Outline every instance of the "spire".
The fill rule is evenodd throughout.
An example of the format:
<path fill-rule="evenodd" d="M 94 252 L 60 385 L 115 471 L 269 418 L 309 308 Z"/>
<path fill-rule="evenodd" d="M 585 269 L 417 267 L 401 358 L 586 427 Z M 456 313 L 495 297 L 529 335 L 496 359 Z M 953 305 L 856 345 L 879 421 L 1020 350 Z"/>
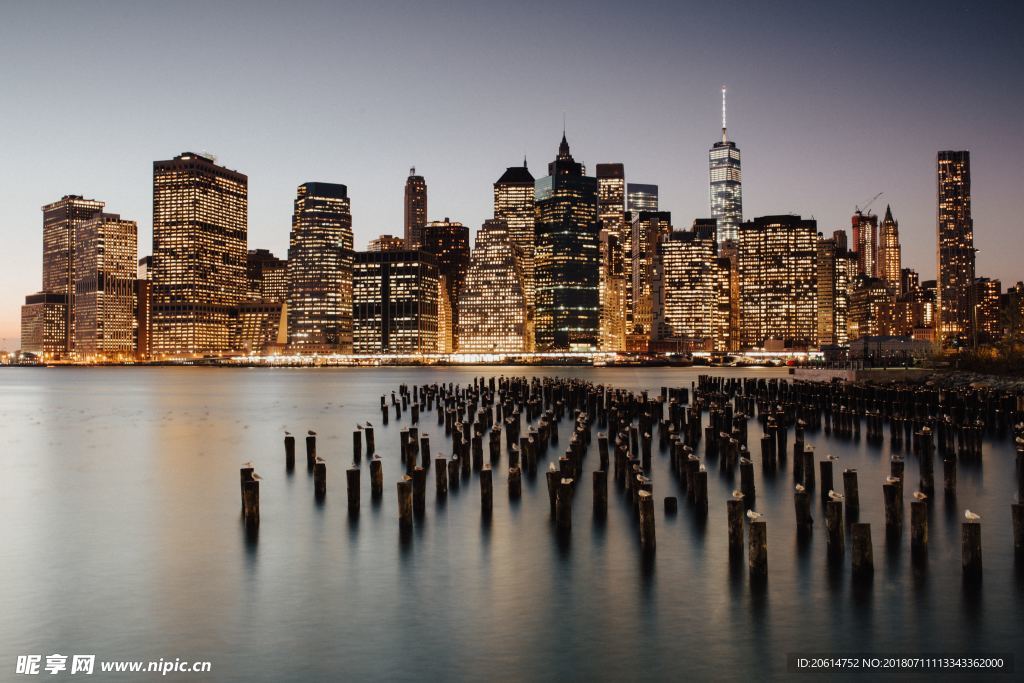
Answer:
<path fill-rule="evenodd" d="M 523 163 L 523 167 L 524 169 L 528 168 L 527 162 L 527 158 L 525 154 L 524 153 Z"/>
<path fill-rule="evenodd" d="M 410 169 L 409 175 L 411 176 L 415 176 L 415 166 L 411 166 Z"/>
<path fill-rule="evenodd" d="M 563 131 L 563 135 L 559 147 L 558 154 L 558 158 L 561 159 L 570 158 L 571 156 L 568 142 L 564 130 Z"/>
<path fill-rule="evenodd" d="M 722 94 L 722 142 L 726 144 L 727 140 L 726 105 L 726 87 L 727 86 L 723 85 L 721 90 Z"/>
<path fill-rule="evenodd" d="M 894 222 L 894 220 L 891 211 L 890 205 L 887 204 L 884 220 L 886 222 Z"/>

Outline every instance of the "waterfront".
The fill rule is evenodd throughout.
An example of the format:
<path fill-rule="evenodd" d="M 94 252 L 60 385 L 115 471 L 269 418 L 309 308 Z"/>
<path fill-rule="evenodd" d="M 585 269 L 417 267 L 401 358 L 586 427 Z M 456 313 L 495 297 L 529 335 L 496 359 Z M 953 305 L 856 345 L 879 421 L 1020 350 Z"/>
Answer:
<path fill-rule="evenodd" d="M 933 497 L 928 564 L 922 573 L 911 568 L 908 529 L 894 552 L 885 543 L 881 484 L 890 467 L 885 449 L 809 431 L 805 442 L 860 472 L 860 518 L 874 527 L 875 578 L 869 588 L 853 586 L 848 559 L 837 571 L 826 562 L 824 522 L 819 495 L 812 498 L 813 538 L 805 547 L 797 544 L 792 497 L 792 459 L 772 478 L 756 466 L 757 508 L 768 520 L 768 591 L 751 590 L 745 568 L 729 569 L 724 503 L 735 485 L 709 466 L 710 512 L 703 526 L 684 502 L 675 518 L 663 515 L 663 496 L 682 496 L 664 451 L 653 456 L 658 548 L 652 561 L 642 558 L 633 511 L 612 483 L 606 522 L 592 523 L 589 485 L 578 487 L 570 542 L 559 542 L 549 516 L 544 477 L 524 478 L 522 501 L 509 503 L 503 466 L 495 467 L 494 515 L 484 523 L 475 479 L 438 505 L 428 485 L 427 513 L 407 544 L 400 543 L 394 483 L 401 476 L 397 432 L 409 422 L 380 425 L 379 400 L 402 383 L 471 382 L 474 377 L 504 374 L 580 377 L 636 391 L 687 386 L 708 369 L 456 368 L 355 369 L 104 368 L 11 369 L 0 373 L 0 418 L 4 427 L 0 540 L 9 559 L 0 570 L 0 647 L 6 667 L 18 653 L 85 652 L 109 659 L 210 659 L 216 680 L 310 680 L 359 676 L 377 679 L 593 679 L 763 677 L 785 673 L 786 653 L 1007 653 L 1016 650 L 1024 603 L 1024 578 L 1013 557 L 1009 507 L 1015 493 L 1011 439 L 985 440 L 983 465 L 961 464 L 957 501 Z M 343 470 L 351 461 L 351 429 L 368 420 L 375 424 L 377 449 L 384 459 L 384 498 L 371 503 L 369 476 L 362 476 L 362 513 L 353 521 L 346 508 Z M 328 462 L 328 497 L 318 506 L 305 468 L 286 475 L 282 439 L 286 429 L 297 435 L 316 429 L 320 454 Z M 985 575 L 980 589 L 961 585 L 960 524 L 965 507 L 982 514 Z M 239 521 L 238 466 L 251 460 L 262 477 L 259 540 L 249 543 Z M 431 412 L 421 423 L 436 453 L 451 450 Z M 785 370 L 714 370 L 725 376 L 786 377 Z M 905 501 L 915 487 L 917 469 L 908 457 Z M 596 437 L 583 471 L 597 468 Z M 563 421 L 561 445 L 546 456 L 552 461 L 569 440 Z M 757 444 L 761 426 L 750 421 L 750 444 Z"/>

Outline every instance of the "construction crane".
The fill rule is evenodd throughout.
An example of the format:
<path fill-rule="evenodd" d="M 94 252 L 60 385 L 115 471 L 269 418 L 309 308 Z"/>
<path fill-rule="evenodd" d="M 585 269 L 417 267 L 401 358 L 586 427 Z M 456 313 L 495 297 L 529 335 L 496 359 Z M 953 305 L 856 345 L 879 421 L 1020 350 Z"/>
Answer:
<path fill-rule="evenodd" d="M 855 206 L 855 213 L 866 213 L 872 204 L 880 197 L 885 193 L 883 192 L 879 192 L 865 204 L 862 209 L 860 206 Z"/>

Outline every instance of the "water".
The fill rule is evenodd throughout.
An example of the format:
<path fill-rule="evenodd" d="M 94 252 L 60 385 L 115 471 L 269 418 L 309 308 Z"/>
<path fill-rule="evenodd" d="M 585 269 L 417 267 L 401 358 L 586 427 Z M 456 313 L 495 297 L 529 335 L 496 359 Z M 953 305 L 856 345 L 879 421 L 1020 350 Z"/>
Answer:
<path fill-rule="evenodd" d="M 729 570 L 724 501 L 736 486 L 709 466 L 710 515 L 701 526 L 682 496 L 678 516 L 664 517 L 662 497 L 683 494 L 669 473 L 667 452 L 653 457 L 658 547 L 653 562 L 641 557 L 635 517 L 611 479 L 607 522 L 592 522 L 589 471 L 597 467 L 596 436 L 583 468 L 588 473 L 576 493 L 571 541 L 560 544 L 551 524 L 544 478 L 523 479 L 523 500 L 511 505 L 506 494 L 506 457 L 495 470 L 493 520 L 481 521 L 477 479 L 437 504 L 429 472 L 426 516 L 408 543 L 400 543 L 394 486 L 399 476 L 398 424 L 380 425 L 379 397 L 404 383 L 471 382 L 473 376 L 505 374 L 577 376 L 634 390 L 691 385 L 697 369 L 362 369 L 81 368 L 0 370 L 0 548 L 0 680 L 12 677 L 17 654 L 95 653 L 98 660 L 210 660 L 213 680 L 435 679 L 615 680 L 783 676 L 790 652 L 1005 653 L 1017 649 L 1024 624 L 1024 572 L 1014 563 L 1009 506 L 1015 495 L 1010 441 L 985 442 L 984 466 L 960 465 L 958 500 L 933 499 L 927 571 L 913 572 L 909 549 L 909 500 L 917 475 L 916 461 L 908 457 L 904 535 L 898 548 L 886 548 L 881 484 L 888 471 L 888 452 L 812 432 L 806 437 L 819 458 L 830 452 L 860 472 L 861 520 L 872 523 L 876 572 L 870 588 L 855 588 L 846 565 L 832 570 L 826 562 L 824 516 L 817 490 L 813 496 L 814 534 L 806 548 L 796 542 L 790 468 L 768 479 L 756 465 L 757 508 L 768 519 L 768 590 L 752 590 L 744 570 Z M 384 501 L 373 505 L 365 457 L 361 515 L 352 521 L 347 512 L 343 469 L 351 462 L 351 430 L 366 419 L 375 424 L 377 449 L 384 457 Z M 983 515 L 984 583 L 977 591 L 961 586 L 960 521 L 965 507 Z M 238 467 L 249 459 L 262 476 L 259 539 L 248 541 L 240 522 Z M 315 503 L 301 438 L 309 428 L 318 431 L 318 452 L 328 461 L 328 495 L 322 506 Z M 433 412 L 420 420 L 435 453 L 451 451 Z M 297 470 L 286 475 L 282 439 L 285 428 L 298 436 Z M 780 370 L 721 370 L 724 374 L 782 376 Z M 752 420 L 748 437 L 756 453 L 760 426 Z M 564 450 L 570 427 L 564 421 L 559 428 Z"/>

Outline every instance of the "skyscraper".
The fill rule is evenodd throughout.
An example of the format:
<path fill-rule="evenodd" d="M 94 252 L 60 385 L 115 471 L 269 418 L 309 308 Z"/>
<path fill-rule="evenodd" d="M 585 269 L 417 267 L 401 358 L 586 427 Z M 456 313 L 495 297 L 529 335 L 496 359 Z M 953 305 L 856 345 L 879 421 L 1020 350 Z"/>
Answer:
<path fill-rule="evenodd" d="M 868 277 L 876 277 L 878 265 L 878 220 L 876 215 L 858 210 L 851 217 L 853 242 L 853 248 L 857 258 L 857 275 Z"/>
<path fill-rule="evenodd" d="M 464 353 L 518 353 L 526 351 L 527 316 L 521 264 L 510 238 L 507 224 L 503 220 L 493 219 L 485 221 L 478 232 L 465 282 L 458 301 L 458 351 Z"/>
<path fill-rule="evenodd" d="M 858 276 L 855 280 L 850 296 L 848 328 L 849 342 L 867 337 L 891 335 L 894 324 L 894 310 L 895 298 L 887 283 L 879 277 Z"/>
<path fill-rule="evenodd" d="M 43 277 L 42 292 L 63 295 L 65 299 L 64 314 L 66 318 L 63 328 L 66 332 L 64 353 L 69 353 L 74 347 L 74 298 L 76 282 L 75 259 L 78 226 L 102 212 L 105 202 L 84 198 L 79 195 L 66 195 L 57 201 L 43 206 Z M 49 347 L 55 346 L 50 339 Z M 58 353 L 55 357 L 61 357 L 63 353 Z"/>
<path fill-rule="evenodd" d="M 601 312 L 601 349 L 606 350 L 625 350 L 625 334 L 626 278 L 630 275 L 624 259 L 628 250 L 629 234 L 625 211 L 626 194 L 623 163 L 603 163 L 596 166 L 598 186 L 599 218 L 601 225 L 601 274 L 599 288 Z"/>
<path fill-rule="evenodd" d="M 80 359 L 128 359 L 134 356 L 135 344 L 135 286 L 137 274 L 137 227 L 134 221 L 122 220 L 119 215 L 100 213 L 78 226 L 75 254 L 75 269 L 76 278 L 74 316 L 75 355 Z"/>
<path fill-rule="evenodd" d="M 351 224 L 350 202 L 345 184 L 310 182 L 299 186 L 294 204 L 287 269 L 287 322 L 289 347 L 297 350 L 348 353 L 352 351 L 352 294 L 353 238 Z"/>
<path fill-rule="evenodd" d="M 68 334 L 67 295 L 47 292 L 44 291 L 26 296 L 25 303 L 21 308 L 21 351 L 37 355 L 43 360 L 54 360 L 67 357 Z"/>
<path fill-rule="evenodd" d="M 740 224 L 739 267 L 741 293 L 741 341 L 745 347 L 805 347 L 817 337 L 816 315 L 817 311 L 817 222 L 792 215 L 762 216 Z"/>
<path fill-rule="evenodd" d="M 971 212 L 970 156 L 968 151 L 939 151 L 938 156 L 937 266 L 937 302 L 936 333 L 937 341 L 944 344 L 952 340 L 969 338 L 973 332 L 974 287 L 975 275 L 975 250 L 973 244 L 973 223 Z"/>
<path fill-rule="evenodd" d="M 887 205 L 885 215 L 881 223 L 879 239 L 877 276 L 886 282 L 891 289 L 898 294 L 901 290 L 901 249 L 898 230 L 898 223 L 892 216 L 891 207 Z"/>
<path fill-rule="evenodd" d="M 367 251 L 375 252 L 386 251 L 400 251 L 405 249 L 405 242 L 403 238 L 398 237 L 388 234 L 383 234 L 369 241 Z"/>
<path fill-rule="evenodd" d="M 690 230 L 674 230 L 664 235 L 655 248 L 653 285 L 654 339 L 658 342 L 674 341 L 677 351 L 714 350 L 719 326 L 719 283 L 715 222 L 712 218 L 709 222 L 698 219 Z"/>
<path fill-rule="evenodd" d="M 709 151 L 709 167 L 711 215 L 718 220 L 718 241 L 734 240 L 738 239 L 738 231 L 742 218 L 742 192 L 741 153 L 736 144 L 727 138 L 726 111 L 726 87 L 722 87 L 722 118 L 721 141 L 715 143 Z"/>
<path fill-rule="evenodd" d="M 287 261 L 276 257 L 267 249 L 248 250 L 247 259 L 247 274 L 249 290 L 249 299 L 256 301 L 275 302 L 280 303 L 284 302 L 287 296 Z"/>
<path fill-rule="evenodd" d="M 535 325 L 537 350 L 568 350 L 597 348 L 599 340 L 599 299 L 600 259 L 597 178 L 586 176 L 583 164 L 574 161 L 564 133 L 556 159 L 548 165 L 549 175 L 536 181 L 536 318 Z"/>
<path fill-rule="evenodd" d="M 414 166 L 410 171 L 405 185 L 404 206 L 404 237 L 407 249 L 418 249 L 421 245 L 421 231 L 427 220 L 427 188 L 424 177 L 416 174 Z"/>
<path fill-rule="evenodd" d="M 356 252 L 353 280 L 353 334 L 354 352 L 358 354 L 412 354 L 435 353 L 438 345 L 437 329 L 438 319 L 438 274 L 434 255 L 421 251 Z"/>
<path fill-rule="evenodd" d="M 536 243 L 535 218 L 535 180 L 528 169 L 524 158 L 523 166 L 509 167 L 493 186 L 494 206 L 494 218 L 507 222 L 510 241 L 517 251 L 522 266 L 524 294 L 527 308 L 528 324 L 527 350 L 534 350 L 535 285 L 535 249 Z"/>
<path fill-rule="evenodd" d="M 637 213 L 641 211 L 659 211 L 659 190 L 658 185 L 649 184 L 629 183 L 627 186 L 627 210 Z"/>
<path fill-rule="evenodd" d="M 650 340 L 654 322 L 652 288 L 658 245 L 663 238 L 673 232 L 670 212 L 654 211 L 629 211 L 631 246 L 628 253 L 630 258 L 630 281 L 627 285 L 627 334 L 632 337 L 627 343 L 627 349 L 633 351 L 645 351 L 645 341 Z"/>
<path fill-rule="evenodd" d="M 231 309 L 244 299 L 247 289 L 247 175 L 216 165 L 212 157 L 186 152 L 170 160 L 153 162 L 153 354 L 160 356 L 186 356 L 221 353 L 231 350 Z"/>
<path fill-rule="evenodd" d="M 819 345 L 832 345 L 845 346 L 848 341 L 848 321 L 851 284 L 856 272 L 856 258 L 848 251 L 845 230 L 836 230 L 831 238 L 818 237 L 817 246 L 817 335 L 816 340 Z"/>
<path fill-rule="evenodd" d="M 428 222 L 422 229 L 422 250 L 434 255 L 439 277 L 444 278 L 446 303 L 451 309 L 451 317 L 450 326 L 443 331 L 450 337 L 439 342 L 443 348 L 460 349 L 457 334 L 459 327 L 459 316 L 458 303 L 470 261 L 469 228 L 458 221 L 452 221 L 446 216 L 444 220 Z"/>

